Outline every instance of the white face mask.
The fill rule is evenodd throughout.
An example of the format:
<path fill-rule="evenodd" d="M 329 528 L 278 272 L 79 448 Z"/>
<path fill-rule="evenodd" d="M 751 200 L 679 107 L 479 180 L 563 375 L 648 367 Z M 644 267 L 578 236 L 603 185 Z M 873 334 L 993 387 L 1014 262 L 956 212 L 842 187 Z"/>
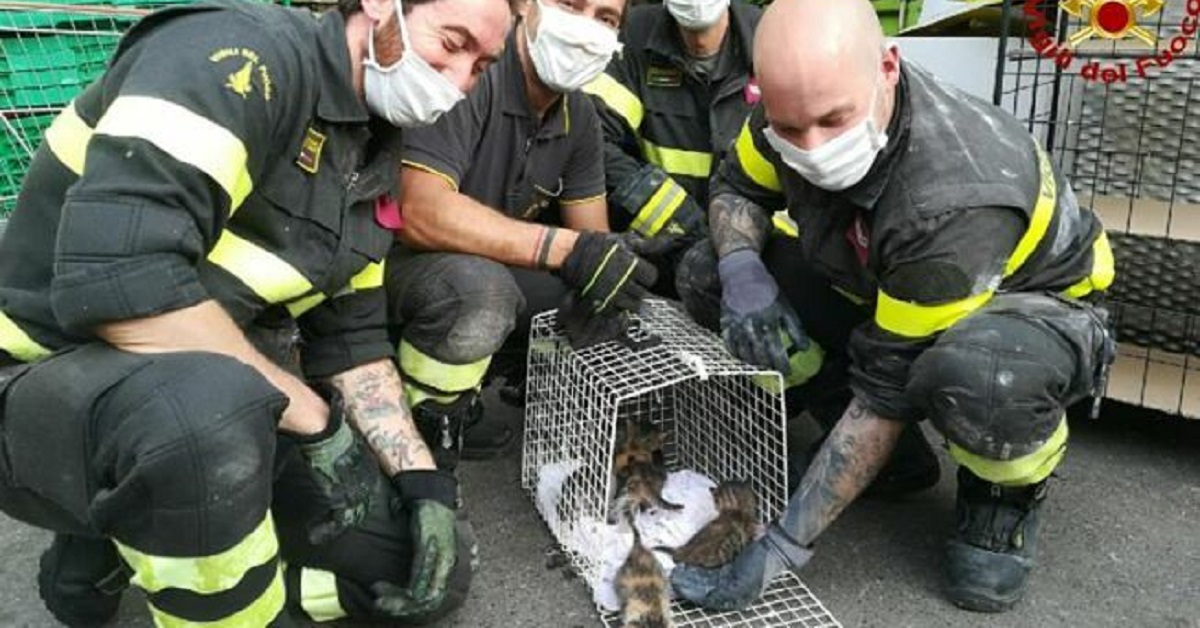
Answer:
<path fill-rule="evenodd" d="M 730 0 L 665 0 L 664 4 L 671 15 L 684 29 L 698 31 L 704 30 L 716 24 L 729 8 Z"/>
<path fill-rule="evenodd" d="M 404 51 L 401 59 L 389 67 L 382 67 L 377 61 L 373 44 L 374 34 L 368 35 L 368 55 L 364 62 L 365 69 L 364 86 L 367 106 L 372 113 L 383 118 L 398 127 L 418 127 L 432 124 L 443 114 L 464 98 L 464 94 L 451 82 L 434 69 L 413 49 L 399 0 L 394 1 Z"/>
<path fill-rule="evenodd" d="M 586 16 L 576 15 L 538 0 L 539 20 L 536 39 L 532 39 L 527 24 L 525 28 L 527 42 L 532 62 L 539 78 L 548 87 L 555 91 L 563 93 L 579 89 L 600 74 L 611 60 L 613 54 L 622 49 L 616 31 Z"/>
<path fill-rule="evenodd" d="M 888 141 L 887 134 L 879 131 L 874 120 L 875 105 L 878 83 L 872 94 L 870 110 L 864 120 L 834 138 L 811 150 L 801 149 L 777 134 L 769 126 L 763 133 L 768 142 L 780 155 L 786 165 L 817 187 L 832 191 L 840 191 L 848 188 L 862 180 L 870 169 L 876 157 Z"/>

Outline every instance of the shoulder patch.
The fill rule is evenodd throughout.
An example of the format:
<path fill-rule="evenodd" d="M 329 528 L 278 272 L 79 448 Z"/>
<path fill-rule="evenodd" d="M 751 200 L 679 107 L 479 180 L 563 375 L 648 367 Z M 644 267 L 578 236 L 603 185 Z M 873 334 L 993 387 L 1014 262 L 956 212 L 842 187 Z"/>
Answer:
<path fill-rule="evenodd" d="M 678 87 L 682 85 L 683 81 L 683 71 L 677 68 L 666 66 L 651 66 L 647 68 L 646 81 L 648 87 Z"/>
<path fill-rule="evenodd" d="M 273 84 L 268 66 L 262 62 L 259 54 L 253 49 L 242 47 L 219 48 L 207 57 L 213 63 L 229 66 L 230 71 L 223 86 L 244 99 L 255 93 L 256 84 L 265 101 L 271 101 L 273 94 Z"/>
<path fill-rule="evenodd" d="M 319 168 L 321 152 L 327 137 L 310 126 L 306 130 L 299 154 L 296 160 L 296 164 L 303 170 L 312 174 L 316 174 Z"/>

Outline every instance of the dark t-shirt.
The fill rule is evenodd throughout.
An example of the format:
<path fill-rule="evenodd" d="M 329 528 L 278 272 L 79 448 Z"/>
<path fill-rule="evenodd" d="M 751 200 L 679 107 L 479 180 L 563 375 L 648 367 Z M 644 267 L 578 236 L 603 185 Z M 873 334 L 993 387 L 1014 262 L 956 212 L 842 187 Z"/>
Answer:
<path fill-rule="evenodd" d="M 605 194 L 602 134 L 598 116 L 590 99 L 578 91 L 569 93 L 553 104 L 541 123 L 531 110 L 525 92 L 525 80 L 514 36 L 510 36 L 503 57 L 488 69 L 472 93 L 434 125 L 405 131 L 403 164 L 445 177 L 459 192 L 515 218 L 534 221 L 549 208 L 596 199 Z"/>

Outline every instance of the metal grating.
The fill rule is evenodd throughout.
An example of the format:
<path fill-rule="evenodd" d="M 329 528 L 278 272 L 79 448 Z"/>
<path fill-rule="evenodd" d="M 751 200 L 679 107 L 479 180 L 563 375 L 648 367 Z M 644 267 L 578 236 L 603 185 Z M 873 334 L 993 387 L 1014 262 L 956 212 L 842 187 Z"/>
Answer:
<path fill-rule="evenodd" d="M 1078 195 L 1080 204 L 1100 214 L 1110 235 L 1119 271 L 1107 299 L 1123 349 L 1110 381 L 1108 397 L 1200 419 L 1200 311 L 1197 274 L 1200 269 L 1200 52 L 1192 34 L 1188 47 L 1165 67 L 1146 65 L 1145 78 L 1138 73 L 1138 59 L 1154 52 L 1137 40 L 1088 40 L 1074 49 L 1074 61 L 1065 68 L 1038 54 L 1015 18 L 1025 14 L 1025 2 L 1012 0 L 1006 4 L 1014 36 L 1002 39 L 996 102 L 1028 124 L 1028 128 L 1048 149 Z M 1187 4 L 1184 0 L 1167 0 L 1162 10 L 1140 24 L 1157 38 L 1159 52 L 1180 35 Z M 1086 22 L 1063 11 L 1055 0 L 1036 3 L 1047 20 L 1046 30 L 1061 48 Z M 1125 67 L 1125 79 L 1107 82 L 1082 74 L 1088 63 L 1100 68 Z"/>
<path fill-rule="evenodd" d="M 794 573 L 786 572 L 774 581 L 761 600 L 745 610 L 730 612 L 709 612 L 675 602 L 672 606 L 674 628 L 726 628 L 730 627 L 761 628 L 784 626 L 791 628 L 837 628 L 841 625 Z M 606 614 L 602 619 L 602 623 L 609 628 L 619 628 L 622 624 L 617 614 Z"/>
<path fill-rule="evenodd" d="M 556 330 L 555 311 L 535 316 L 531 329 L 522 480 L 551 531 L 577 571 L 593 588 L 603 579 L 600 557 L 585 555 L 568 544 L 574 527 L 605 518 L 613 489 L 611 471 L 617 424 L 629 418 L 656 423 L 667 435 L 666 462 L 669 469 L 693 469 L 713 479 L 748 478 L 760 499 L 760 515 L 764 522 L 778 518 L 787 502 L 786 414 L 780 376 L 739 362 L 726 352 L 720 340 L 665 301 L 647 301 L 632 336 L 643 340 L 651 334 L 662 339 L 660 345 L 634 351 L 613 342 L 575 352 Z M 773 594 L 744 613 L 710 613 L 699 609 L 679 610 L 680 626 L 819 626 L 838 625 L 797 579 L 777 584 Z M 537 496 L 540 478 L 554 468 L 572 468 L 555 506 L 544 506 Z"/>

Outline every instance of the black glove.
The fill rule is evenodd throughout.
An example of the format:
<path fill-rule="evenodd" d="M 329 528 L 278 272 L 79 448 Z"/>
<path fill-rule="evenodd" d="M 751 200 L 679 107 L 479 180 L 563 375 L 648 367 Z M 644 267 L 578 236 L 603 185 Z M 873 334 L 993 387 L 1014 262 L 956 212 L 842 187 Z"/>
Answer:
<path fill-rule="evenodd" d="M 408 589 L 386 582 L 377 583 L 371 588 L 376 596 L 375 604 L 378 611 L 390 617 L 407 617 L 427 614 L 442 605 L 446 596 L 447 581 L 458 559 L 455 510 L 457 482 L 453 474 L 435 470 L 402 471 L 391 478 L 399 497 L 393 503 L 393 509 L 407 510 L 414 550 Z"/>
<path fill-rule="evenodd" d="M 690 236 L 696 239 L 703 237 L 707 232 L 707 222 L 705 212 L 682 187 L 660 168 L 652 164 L 646 164 L 614 190 L 609 196 L 609 201 L 629 213 L 634 218 L 629 228 L 644 236 L 654 236 L 662 232 Z"/>
<path fill-rule="evenodd" d="M 296 441 L 303 456 L 313 471 L 316 482 L 328 509 L 324 518 L 309 523 L 309 542 L 315 545 L 323 544 L 337 537 L 348 528 L 362 522 L 368 511 L 374 486 L 382 477 L 376 460 L 359 437 L 345 421 L 341 394 L 331 387 L 316 389 L 328 402 L 330 409 L 329 421 L 324 431 L 313 436 L 289 435 Z"/>
<path fill-rule="evenodd" d="M 563 280 L 574 288 L 583 304 L 594 314 L 613 308 L 629 311 L 636 311 L 650 288 L 656 282 L 658 273 L 656 268 L 625 245 L 619 236 L 593 232 L 582 232 L 558 273 Z"/>
<path fill-rule="evenodd" d="M 723 338 L 728 349 L 736 356 L 749 363 L 776 370 L 787 376 L 792 371 L 784 341 L 785 332 L 796 350 L 806 350 L 810 343 L 794 310 L 781 296 L 777 284 L 756 252 L 747 249 L 733 252 L 720 259 L 718 266 L 722 288 L 721 325 Z"/>

